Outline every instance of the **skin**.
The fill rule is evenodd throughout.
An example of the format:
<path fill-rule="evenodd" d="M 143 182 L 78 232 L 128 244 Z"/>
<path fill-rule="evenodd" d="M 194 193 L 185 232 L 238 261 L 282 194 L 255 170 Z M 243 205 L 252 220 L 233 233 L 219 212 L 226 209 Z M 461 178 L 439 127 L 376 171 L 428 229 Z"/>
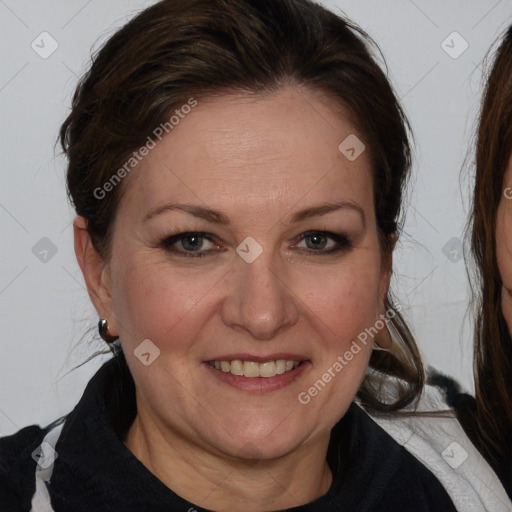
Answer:
<path fill-rule="evenodd" d="M 502 310 L 508 326 L 509 331 L 512 337 L 512 155 L 511 155 L 503 181 L 503 194 L 497 211 L 496 240 L 497 260 L 503 285 L 502 290 Z"/>
<path fill-rule="evenodd" d="M 150 152 L 131 174 L 115 220 L 110 261 L 102 261 L 91 244 L 84 219 L 78 216 L 74 222 L 75 249 L 91 298 L 100 317 L 108 319 L 110 334 L 119 335 L 136 387 L 138 413 L 124 443 L 147 468 L 176 493 L 198 505 L 219 511 L 238 510 L 271 511 L 305 504 L 325 494 L 333 480 L 325 459 L 331 430 L 348 409 L 364 377 L 372 347 L 370 342 L 305 406 L 296 398 L 318 380 L 366 327 L 373 326 L 384 309 L 391 259 L 383 261 L 378 243 L 370 165 L 367 150 L 352 163 L 337 149 L 340 142 L 356 131 L 343 109 L 324 95 L 289 86 L 266 96 L 229 95 L 201 102 Z M 232 387 L 216 378 L 203 362 L 239 352 L 262 355 L 284 352 L 303 355 L 311 363 L 292 384 L 270 392 L 249 392 Z M 214 238 L 199 245 L 206 258 L 188 257 L 169 252 L 159 245 L 167 236 L 188 231 L 211 233 Z M 229 218 L 231 226 L 216 225 L 178 210 L 168 210 L 143 222 L 149 211 L 170 202 L 190 203 L 221 211 Z M 312 205 L 341 200 L 356 205 L 290 224 L 292 214 Z M 348 235 L 352 245 L 332 255 L 318 254 L 339 244 L 330 238 L 320 243 L 300 237 L 308 230 L 327 231 Z M 160 356 L 146 367 L 134 355 L 135 348 L 147 338 L 160 349 Z M 235 250 L 250 235 L 264 250 L 250 265 Z M 184 253 L 190 246 L 182 239 L 172 247 Z"/>

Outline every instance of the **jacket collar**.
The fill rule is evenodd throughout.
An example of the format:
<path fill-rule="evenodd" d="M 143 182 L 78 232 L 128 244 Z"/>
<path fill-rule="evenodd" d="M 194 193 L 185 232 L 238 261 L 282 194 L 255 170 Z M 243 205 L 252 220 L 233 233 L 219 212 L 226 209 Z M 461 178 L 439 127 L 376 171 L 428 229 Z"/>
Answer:
<path fill-rule="evenodd" d="M 55 510 L 72 510 L 76 512 L 105 512 L 115 510 L 126 512 L 168 512 L 172 510 L 206 512 L 206 510 L 183 499 L 166 486 L 141 463 L 122 442 L 136 414 L 135 387 L 122 353 L 106 362 L 90 380 L 81 399 L 73 411 L 68 415 L 56 449 L 58 454 L 50 487 L 50 494 Z M 374 482 L 378 473 L 380 480 L 378 488 L 382 490 L 398 468 L 400 447 L 395 443 L 356 405 L 352 404 L 348 411 L 332 430 L 327 459 L 334 474 L 333 483 L 328 493 L 309 504 L 293 508 L 295 512 L 319 510 L 339 510 L 339 504 L 343 503 L 347 510 L 356 509 L 371 496 L 372 490 L 360 482 Z M 336 473 L 337 462 L 343 460 L 343 474 Z"/>

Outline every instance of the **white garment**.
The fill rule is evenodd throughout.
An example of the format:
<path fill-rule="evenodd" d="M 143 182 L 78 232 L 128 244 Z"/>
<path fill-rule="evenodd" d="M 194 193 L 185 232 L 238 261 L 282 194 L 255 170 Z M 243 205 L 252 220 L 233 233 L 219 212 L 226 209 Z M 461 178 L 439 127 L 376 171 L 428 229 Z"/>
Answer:
<path fill-rule="evenodd" d="M 395 441 L 406 449 L 429 469 L 445 488 L 458 511 L 463 512 L 512 512 L 512 503 L 498 478 L 487 462 L 471 442 L 455 417 L 434 417 L 418 416 L 402 417 L 395 415 L 378 415 L 366 411 L 372 419 L 392 437 Z M 426 385 L 419 402 L 418 411 L 450 410 L 446 403 L 443 394 L 437 387 Z M 392 395 L 393 379 L 387 378 L 388 388 L 383 390 L 385 394 Z"/>
<path fill-rule="evenodd" d="M 39 448 L 41 455 L 36 466 L 35 479 L 35 492 L 32 498 L 30 512 L 54 512 L 51 502 L 46 482 L 50 481 L 53 471 L 54 462 L 58 455 L 55 451 L 55 446 L 63 428 L 64 422 L 62 422 L 47 433 L 44 438 Z"/>

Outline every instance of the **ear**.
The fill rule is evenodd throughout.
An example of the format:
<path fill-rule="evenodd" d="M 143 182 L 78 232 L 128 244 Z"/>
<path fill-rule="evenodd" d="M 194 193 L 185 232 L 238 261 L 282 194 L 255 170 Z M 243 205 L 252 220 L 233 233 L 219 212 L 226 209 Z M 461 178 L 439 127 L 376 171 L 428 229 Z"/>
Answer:
<path fill-rule="evenodd" d="M 117 328 L 114 315 L 112 311 L 112 288 L 110 270 L 110 264 L 103 260 L 94 246 L 87 230 L 87 219 L 81 216 L 77 216 L 73 222 L 74 238 L 74 247 L 77 260 L 83 274 L 90 298 L 100 318 L 106 318 L 108 322 L 109 335 L 117 336 Z"/>

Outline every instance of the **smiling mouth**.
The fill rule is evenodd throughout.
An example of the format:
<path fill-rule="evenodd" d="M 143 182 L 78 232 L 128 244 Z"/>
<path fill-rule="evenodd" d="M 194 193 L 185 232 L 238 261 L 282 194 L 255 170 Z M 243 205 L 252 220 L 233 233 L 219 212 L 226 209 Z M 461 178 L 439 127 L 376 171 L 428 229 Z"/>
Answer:
<path fill-rule="evenodd" d="M 237 376 L 242 376 L 250 378 L 254 378 L 258 377 L 267 378 L 293 371 L 304 361 L 298 361 L 279 359 L 260 363 L 252 361 L 232 360 L 234 361 L 207 361 L 210 366 L 226 373 L 230 373 Z"/>

